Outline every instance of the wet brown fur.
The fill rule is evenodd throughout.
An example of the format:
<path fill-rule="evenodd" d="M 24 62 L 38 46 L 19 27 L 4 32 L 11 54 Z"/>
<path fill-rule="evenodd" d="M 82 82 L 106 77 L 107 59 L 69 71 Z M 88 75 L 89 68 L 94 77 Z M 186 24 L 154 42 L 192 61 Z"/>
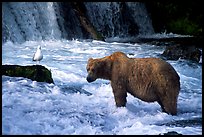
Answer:
<path fill-rule="evenodd" d="M 128 58 L 124 53 L 120 52 L 116 52 L 111 55 L 103 58 L 95 59 L 89 58 L 87 66 L 87 73 L 88 71 L 87 81 L 91 82 L 96 80 L 98 78 L 106 79 L 111 81 L 111 84 L 116 104 L 118 107 L 126 105 L 127 92 L 140 99 L 147 102 L 152 102 L 157 101 L 160 105 L 163 111 L 169 114 L 176 115 L 177 113 L 177 99 L 179 94 L 180 88 L 180 79 L 177 73 L 171 65 L 161 59 L 157 58 Z"/>

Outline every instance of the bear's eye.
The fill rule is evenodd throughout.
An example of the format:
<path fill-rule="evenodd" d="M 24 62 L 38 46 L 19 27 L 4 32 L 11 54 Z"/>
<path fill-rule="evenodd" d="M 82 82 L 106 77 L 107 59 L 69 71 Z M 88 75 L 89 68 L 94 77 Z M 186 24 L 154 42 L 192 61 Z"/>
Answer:
<path fill-rule="evenodd" d="M 95 69 L 92 69 L 92 72 L 95 72 Z"/>

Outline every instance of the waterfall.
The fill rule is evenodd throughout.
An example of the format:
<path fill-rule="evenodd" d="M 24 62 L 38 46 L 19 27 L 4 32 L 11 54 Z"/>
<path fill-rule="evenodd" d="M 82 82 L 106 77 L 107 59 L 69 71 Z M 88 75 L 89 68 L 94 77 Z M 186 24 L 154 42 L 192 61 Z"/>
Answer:
<path fill-rule="evenodd" d="M 11 40 L 16 42 L 20 42 L 28 40 L 33 40 L 52 39 L 57 39 L 61 38 L 61 33 L 59 29 L 54 10 L 53 5 L 53 3 L 49 2 L 38 3 L 22 2 L 12 2 L 10 3 L 3 3 L 3 25 L 6 30 L 7 31 L 9 36 L 6 36 Z"/>
<path fill-rule="evenodd" d="M 91 38 L 91 36 L 83 27 L 80 23 L 79 18 L 72 7 L 71 3 L 55 2 L 3 2 L 2 7 L 2 42 L 9 40 L 20 43 L 25 41 L 34 40 L 61 39 L 71 39 L 75 38 L 84 39 Z M 133 36 L 150 34 L 154 33 L 150 17 L 149 17 L 144 4 L 139 2 L 86 2 L 82 4 L 84 4 L 86 13 L 85 14 L 87 18 L 90 22 L 96 29 L 100 33 L 106 38 L 118 36 L 119 37 L 126 37 Z"/>
<path fill-rule="evenodd" d="M 150 18 L 146 9 L 145 4 L 137 2 L 127 2 L 127 6 L 129 7 L 130 11 L 128 12 L 134 21 L 136 23 L 137 23 L 139 30 L 139 34 L 142 35 L 150 35 L 154 33 L 154 30 L 152 26 L 151 18 Z"/>
<path fill-rule="evenodd" d="M 139 2 L 125 2 L 127 3 L 119 2 L 96 2 L 92 3 L 87 2 L 85 5 L 87 9 L 87 13 L 88 17 L 96 28 L 98 28 L 96 29 L 107 37 L 112 37 L 117 36 L 121 37 L 130 36 L 134 36 L 138 34 L 142 35 L 153 34 L 154 32 L 151 20 L 148 14 L 144 4 Z"/>

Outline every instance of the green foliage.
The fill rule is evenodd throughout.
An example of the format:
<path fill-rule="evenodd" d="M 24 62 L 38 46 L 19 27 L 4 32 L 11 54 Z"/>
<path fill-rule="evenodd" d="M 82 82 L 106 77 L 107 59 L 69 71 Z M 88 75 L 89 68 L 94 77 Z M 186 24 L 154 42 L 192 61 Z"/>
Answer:
<path fill-rule="evenodd" d="M 167 24 L 167 29 L 170 30 L 175 33 L 180 34 L 196 35 L 197 35 L 202 32 L 202 28 L 200 28 L 198 24 L 186 18 L 178 18 L 177 20 L 173 20 L 168 23 Z"/>
<path fill-rule="evenodd" d="M 153 1 L 155 2 L 151 1 L 150 2 L 146 2 L 146 6 L 149 13 L 152 19 L 152 23 L 156 33 L 165 32 L 163 31 L 170 32 L 179 34 L 190 35 L 202 35 L 203 33 L 203 8 L 202 3 L 198 1 Z"/>

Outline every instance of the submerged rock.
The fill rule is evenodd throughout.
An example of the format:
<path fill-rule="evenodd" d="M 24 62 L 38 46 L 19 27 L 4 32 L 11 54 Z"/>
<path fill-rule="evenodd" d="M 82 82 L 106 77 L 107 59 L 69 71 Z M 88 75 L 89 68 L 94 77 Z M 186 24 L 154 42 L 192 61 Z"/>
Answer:
<path fill-rule="evenodd" d="M 28 78 L 34 81 L 41 82 L 54 83 L 52 77 L 51 73 L 48 69 L 43 66 L 39 65 L 28 66 L 12 65 L 2 65 L 2 75 L 4 75 L 14 77 L 21 77 Z"/>
<path fill-rule="evenodd" d="M 164 135 L 183 135 L 179 133 L 178 133 L 175 131 L 171 131 L 163 134 Z M 159 135 L 161 135 L 160 133 Z"/>
<path fill-rule="evenodd" d="M 202 126 L 202 117 L 198 117 L 198 118 L 189 119 L 181 120 L 174 120 L 166 123 L 162 123 L 156 124 L 159 126 L 174 126 L 181 127 L 185 127 L 189 126 L 187 127 L 196 126 Z"/>

